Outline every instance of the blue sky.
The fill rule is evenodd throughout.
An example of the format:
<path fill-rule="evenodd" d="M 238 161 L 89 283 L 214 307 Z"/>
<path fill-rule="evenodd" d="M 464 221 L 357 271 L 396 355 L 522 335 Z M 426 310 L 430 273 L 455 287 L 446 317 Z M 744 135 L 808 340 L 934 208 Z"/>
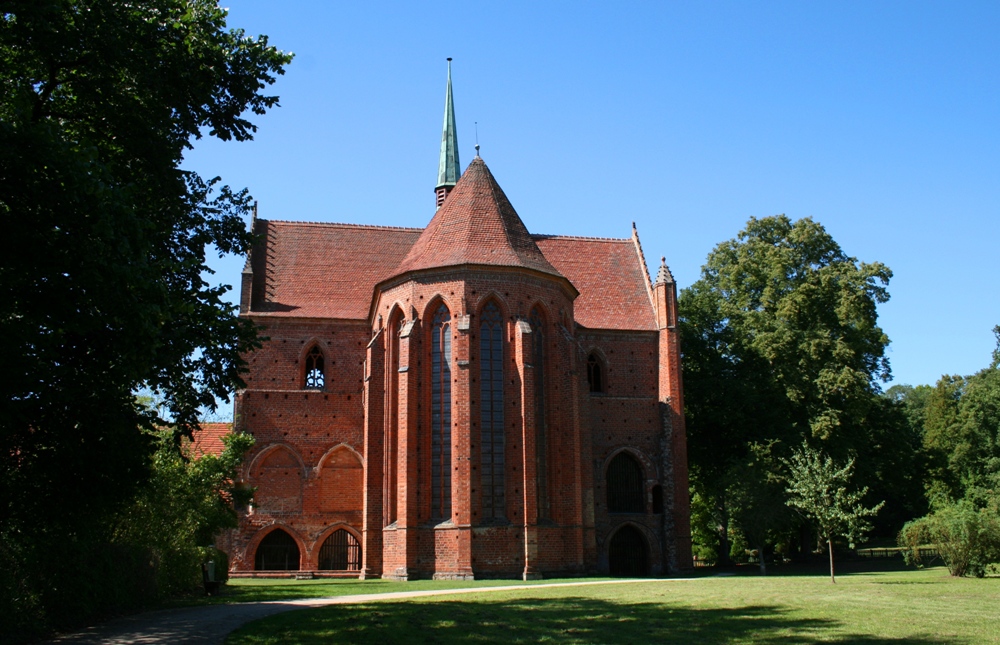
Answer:
<path fill-rule="evenodd" d="M 531 232 L 626 238 L 635 220 L 647 259 L 655 265 L 664 254 L 681 288 L 693 283 L 713 246 L 736 235 L 750 216 L 812 217 L 823 224 L 848 254 L 862 261 L 880 261 L 892 268 L 891 301 L 879 308 L 880 322 L 892 341 L 889 352 L 895 383 L 932 383 L 943 373 L 969 374 L 988 365 L 1000 312 L 998 235 L 1000 223 L 1000 3 L 857 2 L 853 3 L 608 3 L 353 3 L 233 0 L 228 25 L 261 35 L 297 57 L 270 91 L 281 96 L 281 107 L 253 120 L 261 127 L 253 143 L 198 141 L 185 166 L 252 192 L 263 218 L 424 227 L 433 214 L 447 57 L 451 56 L 462 167 L 474 157 L 476 121 L 484 158 Z M 242 258 L 214 260 L 217 281 L 237 285 Z"/>

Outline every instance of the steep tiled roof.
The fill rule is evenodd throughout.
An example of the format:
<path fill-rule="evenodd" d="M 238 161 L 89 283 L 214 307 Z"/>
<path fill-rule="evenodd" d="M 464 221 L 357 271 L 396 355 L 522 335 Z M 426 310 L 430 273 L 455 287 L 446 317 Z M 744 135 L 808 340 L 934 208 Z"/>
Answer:
<path fill-rule="evenodd" d="M 392 274 L 394 269 L 418 239 L 422 229 L 382 227 L 341 224 L 274 221 L 257 219 L 255 230 L 263 242 L 256 245 L 252 254 L 253 278 L 253 296 L 250 313 L 280 316 L 318 317 L 341 319 L 367 319 L 375 285 Z"/>
<path fill-rule="evenodd" d="M 502 190 L 481 158 L 476 157 L 472 162 L 412 248 L 397 268 L 394 275 L 417 270 L 466 264 L 523 267 L 554 275 L 560 275 L 539 249 Z"/>
<path fill-rule="evenodd" d="M 253 279 L 252 314 L 271 316 L 294 316 L 362 320 L 367 319 L 375 285 L 398 273 L 397 267 L 427 230 L 342 224 L 275 221 L 257 219 L 255 231 L 261 238 L 252 255 Z M 549 273 L 566 277 L 579 291 L 574 307 L 577 322 L 587 328 L 626 330 L 656 330 L 656 325 L 647 287 L 647 277 L 633 240 L 540 235 L 527 237 Z M 464 259 L 457 263 L 495 264 L 499 263 Z"/>
<path fill-rule="evenodd" d="M 574 304 L 575 319 L 581 326 L 591 328 L 625 330 L 657 330 L 656 323 L 646 284 L 648 279 L 645 266 L 640 262 L 636 246 L 632 239 L 613 239 L 534 235 L 534 240 L 551 263 L 581 292 Z"/>
<path fill-rule="evenodd" d="M 222 441 L 222 437 L 230 433 L 232 428 L 231 423 L 200 423 L 200 430 L 193 432 L 193 443 L 191 451 L 194 457 L 198 457 L 204 455 L 220 455 L 224 449 Z"/>

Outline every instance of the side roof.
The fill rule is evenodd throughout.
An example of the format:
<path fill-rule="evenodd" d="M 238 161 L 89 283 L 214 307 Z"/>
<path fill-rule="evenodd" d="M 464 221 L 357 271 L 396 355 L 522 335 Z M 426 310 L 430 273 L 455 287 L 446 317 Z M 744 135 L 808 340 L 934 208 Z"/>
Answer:
<path fill-rule="evenodd" d="M 657 330 L 655 315 L 649 294 L 647 270 L 637 251 L 637 247 L 632 239 L 587 238 L 567 236 L 533 235 L 535 242 L 552 264 L 581 292 L 573 304 L 576 322 L 586 328 L 624 330 Z"/>
<path fill-rule="evenodd" d="M 264 220 L 257 219 L 255 230 L 260 239 L 252 254 L 253 282 L 251 315 L 367 320 L 375 285 L 399 272 L 397 268 L 414 246 L 424 229 Z M 622 330 L 657 330 L 654 311 L 649 298 L 648 275 L 633 240 L 544 235 L 532 235 L 531 239 L 544 256 L 544 261 L 572 283 L 580 293 L 574 304 L 576 322 L 586 328 Z"/>
<path fill-rule="evenodd" d="M 252 252 L 253 284 L 251 314 L 259 315 L 367 320 L 374 285 L 389 277 L 419 237 L 423 229 L 263 220 L 257 219 L 254 232 L 260 237 Z"/>

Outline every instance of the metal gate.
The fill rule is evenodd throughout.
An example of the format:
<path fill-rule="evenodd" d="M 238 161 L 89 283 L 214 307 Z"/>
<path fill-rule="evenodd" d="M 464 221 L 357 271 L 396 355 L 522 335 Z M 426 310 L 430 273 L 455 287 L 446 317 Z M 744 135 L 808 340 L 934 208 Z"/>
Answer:
<path fill-rule="evenodd" d="M 329 536 L 324 542 L 321 548 L 319 558 L 319 570 L 352 571 L 360 571 L 361 559 L 361 550 L 359 542 L 354 535 L 344 529 L 339 529 Z"/>
<path fill-rule="evenodd" d="M 611 539 L 609 545 L 609 566 L 611 575 L 628 577 L 648 575 L 649 570 L 648 559 L 648 549 L 645 539 L 639 530 L 632 526 L 627 525 L 620 528 Z"/>
<path fill-rule="evenodd" d="M 286 532 L 280 529 L 276 529 L 263 538 L 257 548 L 255 556 L 255 570 L 291 570 L 295 571 L 299 570 L 300 555 L 298 546 L 293 538 Z"/>

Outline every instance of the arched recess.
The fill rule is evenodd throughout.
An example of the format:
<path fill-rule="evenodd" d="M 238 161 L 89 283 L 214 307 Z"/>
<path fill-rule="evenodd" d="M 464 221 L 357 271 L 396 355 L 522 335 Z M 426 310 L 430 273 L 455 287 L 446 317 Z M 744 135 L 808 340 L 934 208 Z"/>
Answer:
<path fill-rule="evenodd" d="M 638 527 L 630 523 L 625 523 L 618 528 L 608 541 L 608 555 L 609 571 L 612 576 L 620 576 L 627 577 L 648 575 L 650 568 L 650 554 L 649 543 L 643 531 Z"/>
<path fill-rule="evenodd" d="M 451 471 L 452 381 L 451 377 L 452 347 L 452 313 L 443 298 L 435 297 L 428 309 L 430 316 L 427 331 L 428 365 L 427 370 L 430 398 L 429 422 L 430 432 L 430 484 L 431 518 L 438 520 L 451 519 Z"/>
<path fill-rule="evenodd" d="M 303 389 L 317 389 L 321 390 L 326 388 L 331 379 L 333 362 L 327 354 L 327 349 L 319 338 L 313 337 L 305 342 L 299 357 L 300 373 L 300 382 Z"/>
<path fill-rule="evenodd" d="M 270 527 L 257 541 L 254 552 L 254 570 L 259 571 L 277 570 L 296 571 L 300 569 L 301 551 L 300 544 L 286 527 Z"/>
<path fill-rule="evenodd" d="M 642 466 L 639 461 L 628 451 L 623 450 L 617 453 L 608 463 L 605 473 L 605 488 L 607 499 L 607 508 L 609 513 L 644 513 L 646 509 L 646 502 L 645 479 Z"/>
<path fill-rule="evenodd" d="M 332 527 L 325 532 L 325 537 L 316 543 L 320 545 L 317 555 L 317 570 L 345 571 L 360 571 L 362 560 L 362 549 L 360 537 L 356 531 L 345 525 L 340 524 Z"/>
<path fill-rule="evenodd" d="M 505 473 L 504 374 L 505 360 L 504 356 L 505 318 L 499 304 L 491 298 L 483 306 L 478 317 L 479 323 L 479 350 L 480 404 L 479 408 L 480 436 L 481 518 L 484 522 L 506 519 Z"/>
<path fill-rule="evenodd" d="M 301 512 L 302 502 L 302 488 L 305 470 L 301 459 L 289 446 L 278 444 L 259 453 L 252 463 L 250 471 L 251 484 L 257 488 L 254 497 L 253 505 L 256 512 L 275 514 Z"/>
<path fill-rule="evenodd" d="M 535 303 L 530 310 L 528 321 L 532 331 L 532 363 L 534 371 L 534 393 L 536 438 L 535 446 L 536 456 L 536 484 L 538 519 L 543 520 L 550 519 L 551 509 L 549 490 L 548 445 L 547 419 L 548 377 L 547 360 L 548 318 L 542 303 Z"/>
<path fill-rule="evenodd" d="M 363 462 L 357 453 L 345 444 L 340 444 L 326 453 L 318 465 L 320 488 L 319 508 L 323 512 L 346 513 L 361 512 L 363 508 Z"/>
<path fill-rule="evenodd" d="M 394 304 L 388 315 L 388 334 L 386 340 L 385 408 L 383 454 L 383 526 L 389 525 L 397 520 L 398 473 L 399 411 L 399 401 L 400 337 L 404 316 L 402 309 Z"/>
<path fill-rule="evenodd" d="M 592 348 L 587 355 L 587 380 L 590 394 L 601 394 L 608 392 L 608 362 L 602 351 L 597 348 Z"/>

